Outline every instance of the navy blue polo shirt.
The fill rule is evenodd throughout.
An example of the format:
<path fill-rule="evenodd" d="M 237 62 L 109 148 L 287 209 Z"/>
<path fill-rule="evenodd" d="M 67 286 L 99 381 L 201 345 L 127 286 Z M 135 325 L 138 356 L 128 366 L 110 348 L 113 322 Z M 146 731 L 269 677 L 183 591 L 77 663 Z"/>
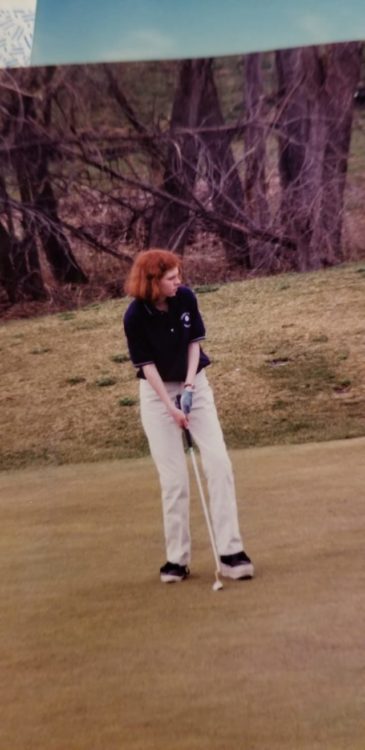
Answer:
<path fill-rule="evenodd" d="M 167 298 L 168 311 L 160 311 L 152 303 L 139 299 L 134 299 L 126 310 L 123 321 L 130 355 L 132 362 L 137 369 L 137 377 L 144 378 L 142 367 L 147 364 L 154 363 L 163 381 L 168 382 L 182 382 L 186 378 L 188 362 L 188 349 L 191 342 L 200 341 L 205 338 L 205 327 L 199 311 L 195 295 L 188 287 L 180 286 L 174 297 Z M 200 355 L 198 371 L 210 364 L 210 360 L 200 347 Z"/>

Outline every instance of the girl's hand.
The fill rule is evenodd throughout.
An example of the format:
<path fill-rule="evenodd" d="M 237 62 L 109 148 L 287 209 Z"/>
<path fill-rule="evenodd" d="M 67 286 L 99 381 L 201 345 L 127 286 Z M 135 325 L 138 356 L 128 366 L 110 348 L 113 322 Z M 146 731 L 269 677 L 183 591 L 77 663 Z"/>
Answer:
<path fill-rule="evenodd" d="M 172 416 L 174 420 L 181 429 L 186 428 L 188 428 L 189 422 L 188 423 L 188 418 L 182 411 L 182 410 L 177 408 L 176 406 L 172 405 L 170 410 L 171 416 Z"/>
<path fill-rule="evenodd" d="M 192 408 L 193 394 L 193 389 L 190 385 L 189 387 L 184 387 L 184 389 L 181 396 L 181 408 L 183 412 L 185 415 L 189 414 Z"/>

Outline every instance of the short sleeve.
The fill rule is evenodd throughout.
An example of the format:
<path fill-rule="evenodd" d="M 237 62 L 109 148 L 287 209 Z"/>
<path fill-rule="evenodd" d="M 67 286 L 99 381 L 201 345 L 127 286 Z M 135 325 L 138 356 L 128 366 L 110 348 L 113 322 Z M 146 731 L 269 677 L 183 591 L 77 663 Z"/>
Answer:
<path fill-rule="evenodd" d="M 189 300 L 191 312 L 191 317 L 190 340 L 192 342 L 197 341 L 205 339 L 206 332 L 204 323 L 198 307 L 197 299 L 193 292 L 189 289 Z"/>
<path fill-rule="evenodd" d="M 139 367 L 153 363 L 153 354 L 149 343 L 143 332 L 142 322 L 135 310 L 131 305 L 126 311 L 123 322 L 125 334 L 127 339 L 128 348 L 131 360 L 135 367 Z"/>

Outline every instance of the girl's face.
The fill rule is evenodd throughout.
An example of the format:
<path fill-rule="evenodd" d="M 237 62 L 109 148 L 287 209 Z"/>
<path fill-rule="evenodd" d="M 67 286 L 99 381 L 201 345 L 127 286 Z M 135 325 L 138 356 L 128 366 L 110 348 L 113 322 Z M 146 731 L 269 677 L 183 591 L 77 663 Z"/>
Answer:
<path fill-rule="evenodd" d="M 181 277 L 179 269 L 176 267 L 165 272 L 161 279 L 159 283 L 160 291 L 160 299 L 164 299 L 175 296 L 178 288 L 181 284 Z"/>

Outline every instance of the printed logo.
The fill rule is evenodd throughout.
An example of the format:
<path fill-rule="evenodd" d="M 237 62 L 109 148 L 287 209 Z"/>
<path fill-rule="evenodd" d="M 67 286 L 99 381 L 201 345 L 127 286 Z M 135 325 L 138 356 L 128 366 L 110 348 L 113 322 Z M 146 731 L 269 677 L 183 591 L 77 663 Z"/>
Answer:
<path fill-rule="evenodd" d="M 180 319 L 182 321 L 183 325 L 185 328 L 189 328 L 191 327 L 190 312 L 185 312 L 181 314 Z"/>

